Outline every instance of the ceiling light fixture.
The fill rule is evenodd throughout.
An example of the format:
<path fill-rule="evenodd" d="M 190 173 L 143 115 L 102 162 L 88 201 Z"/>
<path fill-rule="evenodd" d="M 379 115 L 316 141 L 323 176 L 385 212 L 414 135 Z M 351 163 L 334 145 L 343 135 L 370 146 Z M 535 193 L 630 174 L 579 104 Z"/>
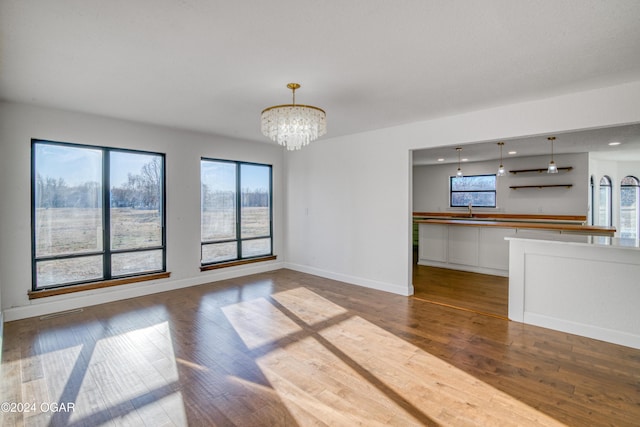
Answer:
<path fill-rule="evenodd" d="M 289 150 L 298 150 L 326 133 L 326 115 L 325 111 L 317 107 L 295 103 L 295 91 L 301 87 L 299 83 L 289 83 L 286 87 L 292 90 L 292 104 L 286 104 L 269 107 L 263 110 L 261 114 L 261 130 L 264 135 L 281 145 L 285 146 Z"/>
<path fill-rule="evenodd" d="M 463 175 L 460 165 L 461 159 L 460 159 L 462 148 L 457 147 L 456 150 L 458 153 L 458 168 L 456 174 L 457 177 L 462 177 Z"/>
<path fill-rule="evenodd" d="M 553 148 L 554 142 L 556 138 L 552 136 L 547 138 L 551 143 L 551 159 L 548 166 L 547 173 L 553 174 L 558 173 L 558 170 L 556 165 L 554 161 L 553 152 Z"/>
<path fill-rule="evenodd" d="M 500 148 L 500 163 L 499 168 L 497 174 L 498 177 L 501 177 L 505 175 L 505 170 L 503 164 L 503 156 L 502 149 L 503 151 L 504 142 L 498 142 L 497 144 Z"/>
<path fill-rule="evenodd" d="M 616 142 L 611 142 L 607 144 L 610 146 L 616 146 L 621 144 L 621 142 L 620 142 L 614 141 Z"/>

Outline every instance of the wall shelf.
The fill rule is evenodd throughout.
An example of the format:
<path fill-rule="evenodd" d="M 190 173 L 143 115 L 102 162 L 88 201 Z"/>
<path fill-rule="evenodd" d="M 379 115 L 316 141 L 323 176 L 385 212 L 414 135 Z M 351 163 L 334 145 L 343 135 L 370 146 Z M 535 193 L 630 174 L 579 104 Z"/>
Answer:
<path fill-rule="evenodd" d="M 540 189 L 544 188 L 557 187 L 563 187 L 570 188 L 574 185 L 570 184 L 554 184 L 550 185 L 527 185 L 511 186 L 508 188 L 514 189 L 518 189 L 535 188 Z"/>
<path fill-rule="evenodd" d="M 533 169 L 513 170 L 508 171 L 513 174 L 524 173 L 545 173 L 547 172 L 547 168 L 542 168 L 538 169 Z M 557 170 L 560 171 L 570 171 L 574 168 L 570 166 L 568 167 L 558 167 Z"/>

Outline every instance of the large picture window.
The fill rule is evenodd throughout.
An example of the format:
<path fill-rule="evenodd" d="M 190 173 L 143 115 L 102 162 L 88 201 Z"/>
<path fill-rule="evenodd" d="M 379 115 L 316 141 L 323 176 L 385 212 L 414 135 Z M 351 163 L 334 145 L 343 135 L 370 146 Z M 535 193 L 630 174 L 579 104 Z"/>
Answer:
<path fill-rule="evenodd" d="M 470 205 L 477 207 L 496 207 L 496 174 L 486 175 L 454 176 L 450 177 L 450 207 L 466 207 Z"/>
<path fill-rule="evenodd" d="M 201 159 L 201 262 L 203 266 L 267 256 L 272 256 L 272 169 L 270 165 L 210 159 Z"/>
<path fill-rule="evenodd" d="M 164 158 L 163 154 L 36 140 L 32 140 L 32 217 L 33 291 L 76 284 L 94 282 L 165 271 L 166 262 L 165 245 Z"/>

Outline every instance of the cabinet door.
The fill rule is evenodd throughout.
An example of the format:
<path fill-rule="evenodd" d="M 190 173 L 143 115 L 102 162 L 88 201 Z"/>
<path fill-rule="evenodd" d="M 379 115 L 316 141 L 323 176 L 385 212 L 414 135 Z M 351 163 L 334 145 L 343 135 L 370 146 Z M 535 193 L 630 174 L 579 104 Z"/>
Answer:
<path fill-rule="evenodd" d="M 479 253 L 479 265 L 482 267 L 501 270 L 508 270 L 509 266 L 509 242 L 504 238 L 508 236 L 515 236 L 516 230 L 512 228 L 492 228 L 486 227 L 480 229 L 480 234 L 479 245 L 481 249 Z"/>
<path fill-rule="evenodd" d="M 419 259 L 442 262 L 447 262 L 447 226 L 438 224 L 420 224 L 419 235 Z"/>
<path fill-rule="evenodd" d="M 461 264 L 465 265 L 474 266 L 478 266 L 478 249 L 479 227 L 472 227 L 452 225 L 450 226 L 448 231 L 449 237 L 448 260 L 449 263 Z"/>

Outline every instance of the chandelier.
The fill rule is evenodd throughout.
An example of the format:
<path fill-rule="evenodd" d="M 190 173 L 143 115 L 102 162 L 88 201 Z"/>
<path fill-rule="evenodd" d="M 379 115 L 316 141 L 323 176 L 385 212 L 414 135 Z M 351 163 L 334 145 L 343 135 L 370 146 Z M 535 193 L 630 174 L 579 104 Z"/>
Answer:
<path fill-rule="evenodd" d="M 289 150 L 298 150 L 326 133 L 326 115 L 325 111 L 317 107 L 295 103 L 295 91 L 300 88 L 300 84 L 296 83 L 289 83 L 286 87 L 292 90 L 293 97 L 292 104 L 277 105 L 264 109 L 261 114 L 261 130 L 264 135 L 281 145 L 285 146 Z"/>

